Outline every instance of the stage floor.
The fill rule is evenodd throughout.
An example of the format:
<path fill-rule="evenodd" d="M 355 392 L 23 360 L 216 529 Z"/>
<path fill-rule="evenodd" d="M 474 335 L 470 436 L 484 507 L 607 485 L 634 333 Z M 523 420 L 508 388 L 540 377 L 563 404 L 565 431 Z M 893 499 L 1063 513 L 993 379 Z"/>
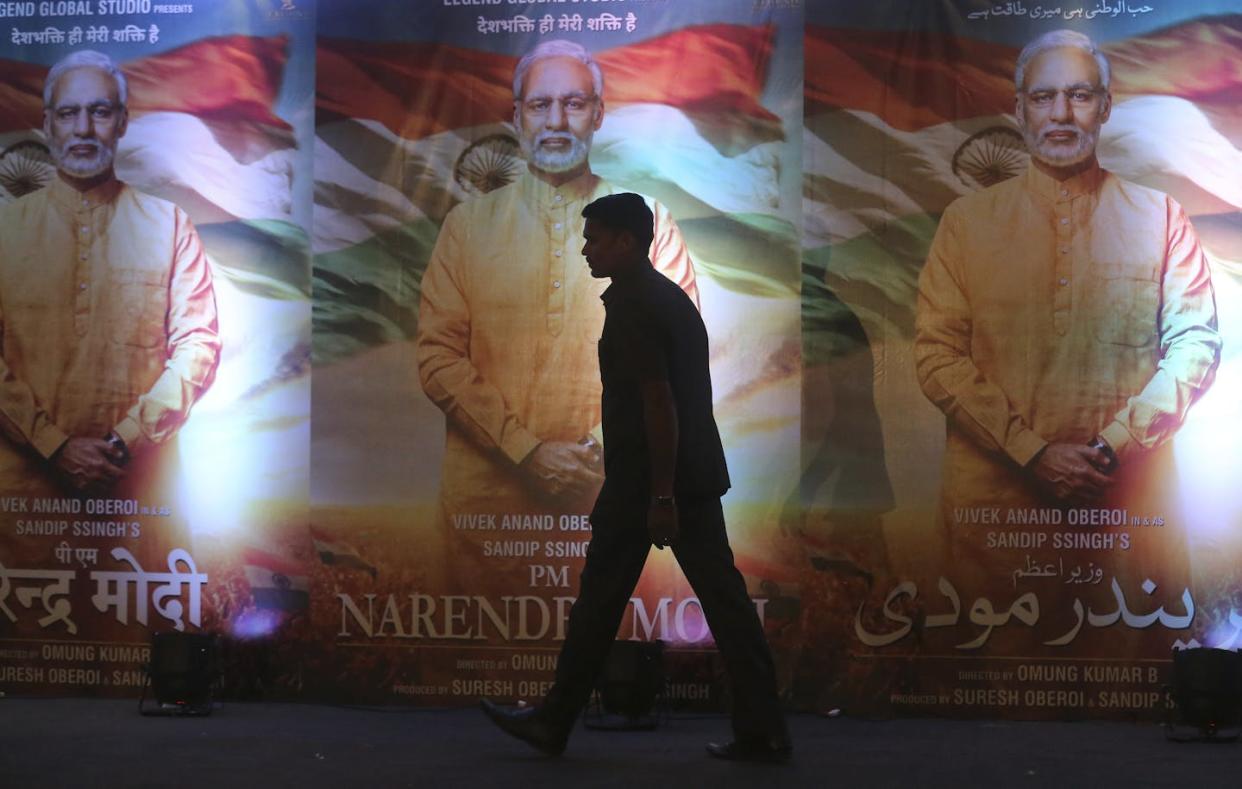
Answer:
<path fill-rule="evenodd" d="M 1166 743 L 1161 729 L 1151 724 L 947 721 L 918 719 L 873 722 L 803 715 L 790 717 L 795 746 L 794 761 L 782 766 L 736 765 L 709 759 L 703 743 L 727 736 L 728 720 L 720 716 L 675 717 L 653 732 L 606 733 L 577 728 L 565 756 L 550 760 L 499 733 L 475 710 L 365 709 L 304 704 L 226 703 L 202 718 L 140 718 L 134 701 L 79 699 L 0 698 L 0 785 L 11 787 L 349 787 L 536 786 L 610 787 L 675 786 L 686 789 L 704 786 L 923 787 L 1236 787 L 1241 784 L 1242 744 Z"/>

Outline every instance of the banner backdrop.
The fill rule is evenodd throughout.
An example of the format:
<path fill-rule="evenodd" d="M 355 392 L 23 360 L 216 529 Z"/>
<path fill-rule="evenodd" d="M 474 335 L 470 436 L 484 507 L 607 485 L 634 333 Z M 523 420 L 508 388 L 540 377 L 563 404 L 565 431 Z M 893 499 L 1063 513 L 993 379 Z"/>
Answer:
<path fill-rule="evenodd" d="M 601 478 L 597 342 L 604 311 L 582 255 L 582 206 L 604 193 L 638 191 L 655 212 L 652 263 L 698 303 L 710 336 L 715 408 L 734 486 L 724 500 L 732 547 L 772 646 L 789 706 L 862 715 L 1152 718 L 1163 713 L 1171 647 L 1241 647 L 1242 467 L 1242 115 L 1242 18 L 1230 0 L 1036 4 L 715 0 L 133 3 L 0 3 L 0 691 L 29 694 L 136 695 L 152 631 L 216 632 L 234 695 L 437 706 L 538 698 L 549 684 L 591 533 L 588 515 Z M 666 642 L 671 704 L 713 709 L 727 704 L 722 671 L 700 608 L 669 552 L 652 551 L 617 638 Z M 1094 83 L 1031 85 L 1015 100 L 1015 60 L 1027 41 L 1064 27 L 1092 35 L 1112 61 L 1110 99 Z M 1093 505 L 1059 503 L 1030 473 L 1045 440 L 1080 448 L 1101 432 L 1122 456 L 1105 497 Z M 128 116 L 63 101 L 45 127 L 43 84 L 51 64 L 82 48 L 108 53 L 129 79 Z M 99 439 L 138 424 L 124 478 L 112 490 L 79 496 L 49 460 L 65 434 Z M 1099 121 L 1098 172 L 1061 184 L 1040 177 L 1028 151 L 1058 144 L 1033 134 L 1035 95 L 1063 126 Z M 122 134 L 114 157 L 118 178 L 160 203 L 115 187 L 80 195 L 58 180 L 54 154 L 85 156 L 86 117 Z M 518 68 L 536 46 L 561 56 Z M 176 230 L 152 242 L 152 215 Z"/>
<path fill-rule="evenodd" d="M 808 11 L 805 50 L 807 83 L 804 143 L 804 467 L 800 501 L 808 541 L 828 547 L 826 586 L 866 602 L 849 608 L 825 593 L 806 600 L 829 611 L 803 636 L 815 667 L 839 679 L 831 701 L 878 712 L 1039 717 L 1153 715 L 1163 708 L 1170 648 L 1180 645 L 1236 646 L 1238 577 L 1226 556 L 1237 556 L 1242 503 L 1228 471 L 1238 460 L 1236 361 L 1239 213 L 1238 17 L 1218 3 L 960 4 L 818 4 Z M 1186 208 L 1210 265 L 1224 350 L 1213 384 L 1201 395 L 1169 443 L 1127 458 L 1106 501 L 1089 507 L 1060 505 L 1024 478 L 1009 446 L 963 435 L 1007 435 L 995 418 L 1055 422 L 1072 407 L 1107 413 L 1083 435 L 1048 433 L 1044 440 L 1085 442 L 1143 388 L 1123 381 L 1138 346 L 1159 333 L 1163 370 L 1188 341 L 1173 310 L 1144 309 L 1131 287 L 1093 269 L 1055 324 L 1034 322 L 995 341 L 987 332 L 1030 304 L 1050 303 L 1040 279 L 996 316 L 985 311 L 1010 280 L 1023 283 L 1032 267 L 1074 250 L 1040 246 L 1038 224 L 1081 220 L 1028 217 L 1000 221 L 981 189 L 1026 177 L 1030 156 L 1015 117 L 1014 64 L 1024 43 L 1059 27 L 1084 31 L 1101 43 L 1112 64 L 1112 108 L 1099 136 L 1100 165 L 1127 181 L 1165 191 Z M 1015 382 L 1002 406 L 984 404 L 988 373 L 958 380 L 941 397 L 944 413 L 929 400 L 939 381 L 931 338 L 920 353 L 919 333 L 942 321 L 944 283 L 924 277 L 925 302 L 915 298 L 934 239 L 948 258 L 988 237 L 994 259 L 960 261 L 993 273 L 967 285 L 962 355 Z M 1098 229 L 1090 258 L 1139 268 L 1147 255 L 1141 235 L 1129 236 L 1102 253 L 1106 229 Z M 1083 338 L 1076 362 L 1092 368 L 1057 375 L 1049 359 Z M 1127 428 L 1140 424 L 1151 389 L 1131 402 Z M 960 197 L 960 225 L 944 228 L 946 208 Z M 1063 289 L 1080 270 L 1057 269 Z M 1096 330 L 1075 328 L 1098 309 Z M 1165 251 L 1161 246 L 1153 279 L 1160 281 Z M 835 403 L 827 414 L 812 404 Z"/>
<path fill-rule="evenodd" d="M 307 503 L 310 333 L 308 222 L 314 16 L 289 4 L 171 4 L 165 3 L 7 3 L 0 52 L 0 201 L 3 214 L 4 457 L 0 485 L 0 637 L 3 641 L 3 688 L 16 693 L 137 693 L 152 631 L 207 631 L 228 634 L 271 629 L 250 561 L 274 553 L 279 533 L 292 527 L 304 542 Z M 119 64 L 128 82 L 128 119 L 115 154 L 115 171 L 123 183 L 169 203 L 138 200 L 132 191 L 96 190 L 64 203 L 74 192 L 58 182 L 53 154 L 62 139 L 82 147 L 103 136 L 98 125 L 49 138 L 44 122 L 44 80 L 50 65 L 81 49 L 103 52 Z M 41 416 L 24 423 L 24 392 L 33 392 L 35 408 L 66 434 L 99 440 L 128 413 L 142 428 L 128 439 L 132 455 L 121 482 L 109 491 L 79 495 L 43 456 Z M 58 236 L 58 222 L 71 215 L 82 226 Z"/>
<path fill-rule="evenodd" d="M 797 129 L 800 122 L 800 14 L 757 9 L 750 3 L 682 2 L 638 5 L 434 7 L 395 3 L 321 10 L 317 61 L 313 528 L 329 562 L 348 554 L 351 567 L 336 565 L 312 603 L 312 618 L 340 673 L 324 677 L 332 688 L 371 669 L 354 689 L 382 698 L 400 695 L 440 704 L 486 695 L 533 697 L 549 680 L 591 531 L 586 518 L 598 489 L 599 383 L 596 355 L 605 283 L 591 279 L 581 252 L 582 207 L 600 193 L 636 191 L 650 198 L 658 220 L 651 259 L 699 303 L 711 338 L 716 409 L 736 485 L 726 501 L 738 563 L 755 587 L 782 583 L 790 574 L 775 554 L 780 498 L 796 474 L 799 383 Z M 711 644 L 700 609 L 670 555 L 654 552 L 624 621 L 622 638 L 658 639 L 693 653 Z M 592 85 L 589 110 L 514 111 L 514 70 L 522 54 L 547 41 L 573 42 L 591 53 L 601 69 L 602 93 Z M 541 132 L 573 135 L 589 156 L 590 176 L 554 186 L 527 173 L 525 152 Z M 562 492 L 540 485 L 526 458 L 539 441 L 578 448 L 585 485 Z M 764 611 L 771 633 L 793 623 L 793 606 Z M 677 684 L 673 695 L 708 696 L 708 675 Z"/>

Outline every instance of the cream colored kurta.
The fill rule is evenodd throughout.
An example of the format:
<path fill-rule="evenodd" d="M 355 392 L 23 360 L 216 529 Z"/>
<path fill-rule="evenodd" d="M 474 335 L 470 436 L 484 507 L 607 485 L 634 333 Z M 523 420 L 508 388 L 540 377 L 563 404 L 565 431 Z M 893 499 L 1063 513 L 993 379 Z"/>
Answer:
<path fill-rule="evenodd" d="M 416 345 L 419 374 L 424 391 L 447 415 L 447 434 L 440 501 L 448 512 L 519 512 L 528 506 L 529 494 L 515 468 L 542 440 L 577 441 L 596 428 L 600 419 L 600 385 L 596 350 L 604 316 L 599 297 L 608 281 L 593 279 L 582 255 L 583 208 L 598 197 L 622 191 L 590 173 L 556 188 L 526 173 L 514 183 L 456 207 L 447 215 L 423 280 Z M 680 232 L 666 208 L 650 200 L 655 218 L 655 235 L 650 252 L 654 266 L 698 300 L 693 267 Z"/>
<path fill-rule="evenodd" d="M 47 481 L 45 461 L 71 436 L 103 437 L 114 429 L 137 455 L 173 436 L 214 375 L 220 351 L 212 276 L 201 241 L 183 210 L 114 180 L 83 194 L 56 180 L 47 188 L 0 208 L 0 426 L 7 440 L 0 443 L 0 483 L 12 490 Z"/>
<path fill-rule="evenodd" d="M 1118 453 L 1124 469 L 1170 439 L 1182 423 L 1191 404 L 1210 385 L 1221 348 L 1209 268 L 1196 235 L 1179 204 L 1162 193 L 1122 181 L 1097 167 L 1061 183 L 1031 167 L 1025 174 L 952 203 L 943 216 L 919 282 L 915 351 L 918 378 L 925 393 L 947 416 L 948 431 L 944 473 L 945 507 L 1037 504 L 1022 468 L 1049 442 L 1085 443 L 1099 432 Z"/>

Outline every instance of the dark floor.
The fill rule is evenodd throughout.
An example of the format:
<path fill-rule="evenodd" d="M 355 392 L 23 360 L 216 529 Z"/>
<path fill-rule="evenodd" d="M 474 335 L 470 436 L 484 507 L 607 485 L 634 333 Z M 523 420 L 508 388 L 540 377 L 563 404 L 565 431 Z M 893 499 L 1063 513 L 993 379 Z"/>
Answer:
<path fill-rule="evenodd" d="M 476 710 L 420 711 L 264 703 L 228 703 L 202 718 L 140 718 L 134 701 L 0 698 L 0 787 L 351 787 L 525 786 L 626 787 L 808 786 L 871 787 L 1242 787 L 1242 744 L 1167 743 L 1158 726 L 1119 723 L 1061 723 L 906 720 L 875 722 L 808 716 L 790 718 L 796 751 L 791 764 L 779 766 L 735 765 L 708 759 L 702 745 L 728 732 L 723 716 L 676 717 L 653 732 L 611 733 L 577 729 L 564 758 L 546 759 L 498 732 Z"/>

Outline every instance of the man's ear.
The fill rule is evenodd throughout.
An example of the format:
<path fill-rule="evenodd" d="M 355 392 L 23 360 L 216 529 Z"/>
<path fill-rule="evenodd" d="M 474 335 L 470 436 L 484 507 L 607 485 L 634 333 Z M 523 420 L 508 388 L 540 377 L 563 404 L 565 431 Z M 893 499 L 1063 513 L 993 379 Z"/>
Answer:
<path fill-rule="evenodd" d="M 598 131 L 602 125 L 602 123 L 605 113 L 605 105 L 602 97 L 600 96 L 596 109 L 593 126 L 593 130 Z"/>
<path fill-rule="evenodd" d="M 620 240 L 624 241 L 624 251 L 628 254 L 633 254 L 639 251 L 639 242 L 636 236 L 632 231 L 624 230 L 618 234 Z"/>

